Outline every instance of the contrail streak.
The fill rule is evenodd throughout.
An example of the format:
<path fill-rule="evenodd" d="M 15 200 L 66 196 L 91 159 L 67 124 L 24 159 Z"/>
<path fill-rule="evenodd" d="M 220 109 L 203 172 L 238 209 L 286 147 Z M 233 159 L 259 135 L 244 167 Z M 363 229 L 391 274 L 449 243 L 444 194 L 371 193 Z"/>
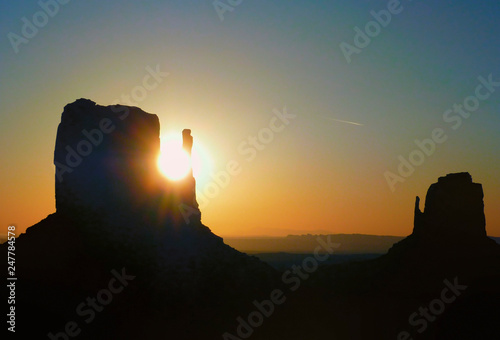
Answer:
<path fill-rule="evenodd" d="M 328 120 L 344 123 L 349 124 L 360 126 L 363 126 L 363 124 L 354 122 L 348 121 L 332 118 L 319 115 L 318 116 Z"/>

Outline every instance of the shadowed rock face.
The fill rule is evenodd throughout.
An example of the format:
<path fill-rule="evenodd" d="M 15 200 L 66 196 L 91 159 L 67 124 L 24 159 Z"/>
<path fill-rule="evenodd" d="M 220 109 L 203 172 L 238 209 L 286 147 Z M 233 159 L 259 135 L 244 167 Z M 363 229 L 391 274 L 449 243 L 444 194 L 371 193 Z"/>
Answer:
<path fill-rule="evenodd" d="M 473 183 L 469 173 L 455 173 L 440 178 L 428 189 L 424 213 L 419 210 L 419 198 L 416 199 L 414 229 L 412 234 L 393 245 L 387 254 L 373 260 L 326 266 L 313 275 L 309 282 L 321 287 L 332 294 L 333 299 L 327 302 L 323 309 L 334 314 L 337 309 L 341 310 L 333 320 L 341 320 L 337 324 L 362 325 L 370 332 L 361 331 L 357 334 L 348 328 L 342 339 L 497 339 L 500 332 L 498 317 L 500 313 L 500 246 L 486 236 L 482 185 Z M 431 311 L 447 288 L 446 282 L 453 282 L 455 286 L 460 285 L 464 289 L 454 302 L 446 305 L 444 309 L 427 319 L 426 327 L 418 329 L 416 320 L 422 316 L 422 311 Z M 317 307 L 303 308 L 307 310 L 321 310 Z M 348 301 L 342 310 L 341 301 Z M 314 300 L 308 297 L 304 303 Z"/>
<path fill-rule="evenodd" d="M 268 298 L 271 290 L 277 287 L 279 275 L 271 267 L 226 245 L 202 223 L 195 195 L 195 181 L 192 175 L 182 181 L 172 182 L 161 175 L 156 163 L 160 148 L 158 117 L 134 107 L 120 106 L 100 106 L 87 99 L 80 99 L 65 107 L 57 133 L 54 161 L 56 168 L 56 212 L 31 227 L 15 240 L 18 280 L 16 284 L 16 309 L 20 326 L 16 331 L 20 338 L 33 339 L 52 338 L 47 334 L 64 332 L 66 323 L 74 320 L 82 331 L 78 339 L 158 339 L 162 338 L 191 339 L 218 339 L 225 330 L 236 328 L 236 316 L 247 314 L 253 300 Z M 113 271 L 124 272 L 134 278 L 121 293 L 114 296 L 112 302 L 88 324 L 83 315 L 76 312 L 76 307 L 108 286 Z M 194 141 L 188 129 L 183 132 L 185 147 L 190 149 Z M 7 257 L 8 243 L 0 245 L 0 253 Z M 7 273 L 7 260 L 0 269 Z M 69 336 L 55 335 L 58 340 Z"/>
<path fill-rule="evenodd" d="M 199 216 L 198 206 L 194 194 L 194 178 L 190 177 L 175 183 L 169 181 L 159 173 L 156 162 L 160 151 L 160 127 L 157 115 L 147 113 L 138 108 L 117 105 L 104 107 L 86 99 L 81 99 L 65 106 L 58 129 L 54 157 L 54 163 L 56 167 L 56 207 L 58 212 L 67 213 L 84 211 L 99 212 L 122 208 L 140 210 L 146 207 L 150 210 L 163 209 L 157 204 L 162 204 L 173 213 L 178 213 L 180 209 L 169 209 L 183 203 L 189 205 L 191 214 Z"/>
<path fill-rule="evenodd" d="M 419 210 L 419 196 L 416 200 L 415 211 L 415 221 L 413 234 L 419 238 L 436 238 L 440 239 L 444 238 L 467 239 L 469 242 L 471 239 L 482 239 L 486 237 L 485 220 L 482 185 L 477 183 L 473 183 L 470 173 L 457 173 L 438 178 L 438 182 L 431 185 L 427 193 L 424 213 Z"/>

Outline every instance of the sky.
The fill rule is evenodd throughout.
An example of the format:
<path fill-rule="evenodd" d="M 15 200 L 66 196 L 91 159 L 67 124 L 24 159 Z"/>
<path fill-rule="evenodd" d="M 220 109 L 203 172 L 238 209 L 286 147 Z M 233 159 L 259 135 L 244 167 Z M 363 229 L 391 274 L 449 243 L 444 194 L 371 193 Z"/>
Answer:
<path fill-rule="evenodd" d="M 500 84 L 499 1 L 346 1 L 265 0 L 90 1 L 2 1 L 0 8 L 0 199 L 2 228 L 15 224 L 19 233 L 55 211 L 53 154 L 57 129 L 64 106 L 82 97 L 103 105 L 120 104 L 133 105 L 160 116 L 162 137 L 190 127 L 195 142 L 211 165 L 197 179 L 197 192 L 202 212 L 202 222 L 220 236 L 280 236 L 310 233 L 353 233 L 406 236 L 412 232 L 415 195 L 422 197 L 422 208 L 428 187 L 446 173 L 469 171 L 476 183 L 483 183 L 487 234 L 500 237 Z"/>

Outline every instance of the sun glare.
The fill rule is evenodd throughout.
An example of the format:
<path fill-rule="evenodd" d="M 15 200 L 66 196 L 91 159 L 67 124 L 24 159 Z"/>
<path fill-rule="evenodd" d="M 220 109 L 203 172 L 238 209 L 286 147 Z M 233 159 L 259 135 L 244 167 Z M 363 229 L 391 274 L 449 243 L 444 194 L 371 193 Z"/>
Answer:
<path fill-rule="evenodd" d="M 209 166 L 208 157 L 200 152 L 200 149 L 195 138 L 191 158 L 182 147 L 182 135 L 179 133 L 173 133 L 161 137 L 161 152 L 158 158 L 158 166 L 162 174 L 171 180 L 181 180 L 187 176 L 192 168 L 194 177 L 198 178 L 208 171 Z"/>

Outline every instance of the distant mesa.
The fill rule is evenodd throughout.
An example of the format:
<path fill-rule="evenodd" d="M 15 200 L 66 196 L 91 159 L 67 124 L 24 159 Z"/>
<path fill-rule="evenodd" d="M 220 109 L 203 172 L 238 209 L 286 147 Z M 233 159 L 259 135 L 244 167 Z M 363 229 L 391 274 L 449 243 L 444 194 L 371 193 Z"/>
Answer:
<path fill-rule="evenodd" d="M 412 232 L 416 237 L 425 238 L 441 238 L 445 237 L 452 238 L 466 238 L 470 243 L 471 239 L 484 239 L 486 236 L 486 224 L 484 212 L 483 194 L 482 185 L 477 183 L 473 183 L 470 173 L 454 173 L 439 178 L 437 183 L 432 184 L 427 193 L 425 204 L 425 209 L 423 213 L 419 210 L 419 197 L 416 198 L 414 231 Z"/>
<path fill-rule="evenodd" d="M 489 275 L 498 278 L 500 273 L 500 245 L 487 236 L 482 184 L 474 183 L 470 174 L 464 173 L 452 173 L 438 179 L 437 183 L 432 184 L 427 191 L 424 212 L 419 209 L 419 197 L 416 198 L 413 233 L 401 241 L 393 245 L 387 254 L 380 261 L 387 261 L 401 270 L 410 269 L 414 275 L 423 275 L 439 277 L 445 273 L 460 275 L 463 279 L 467 278 L 474 282 Z"/>
<path fill-rule="evenodd" d="M 419 262 L 426 258 L 431 262 L 441 255 L 449 256 L 454 254 L 457 266 L 460 258 L 466 253 L 472 253 L 476 256 L 485 256 L 486 252 L 491 252 L 494 257 L 500 254 L 500 248 L 496 242 L 487 236 L 486 229 L 486 219 L 484 214 L 483 189 L 481 184 L 472 182 L 472 176 L 466 172 L 452 173 L 438 179 L 437 183 L 432 183 L 427 192 L 424 211 L 420 211 L 420 199 L 417 195 L 415 202 L 414 226 L 412 234 L 399 242 L 394 244 L 389 251 L 388 256 L 392 257 L 407 256 L 419 254 Z M 470 256 L 468 262 L 473 262 Z"/>
<path fill-rule="evenodd" d="M 322 279 L 325 284 L 335 283 L 338 290 L 383 291 L 389 294 L 413 295 L 423 291 L 430 292 L 447 277 L 460 276 L 463 281 L 476 284 L 480 287 L 484 287 L 486 278 L 494 279 L 500 281 L 500 245 L 487 236 L 482 185 L 473 182 L 470 173 L 452 173 L 439 178 L 437 183 L 431 184 L 427 192 L 424 211 L 420 210 L 420 198 L 416 198 L 414 210 L 414 228 L 412 234 L 393 245 L 385 255 L 373 260 L 351 265 L 346 268 L 332 266 L 325 271 L 327 279 Z"/>
<path fill-rule="evenodd" d="M 156 161 L 160 151 L 160 128 L 158 116 L 143 111 L 139 108 L 119 105 L 101 106 L 88 99 L 79 99 L 73 103 L 66 105 L 58 128 L 54 156 L 54 163 L 56 167 L 56 207 L 58 212 L 67 213 L 84 210 L 94 212 L 123 208 L 137 210 L 145 207 L 168 211 L 171 216 L 180 214 L 179 205 L 183 204 L 189 207 L 189 220 L 200 220 L 200 214 L 195 194 L 195 181 L 192 174 L 182 181 L 176 182 L 169 181 L 159 172 Z M 190 152 L 194 141 L 187 128 L 183 133 L 185 150 Z"/>

